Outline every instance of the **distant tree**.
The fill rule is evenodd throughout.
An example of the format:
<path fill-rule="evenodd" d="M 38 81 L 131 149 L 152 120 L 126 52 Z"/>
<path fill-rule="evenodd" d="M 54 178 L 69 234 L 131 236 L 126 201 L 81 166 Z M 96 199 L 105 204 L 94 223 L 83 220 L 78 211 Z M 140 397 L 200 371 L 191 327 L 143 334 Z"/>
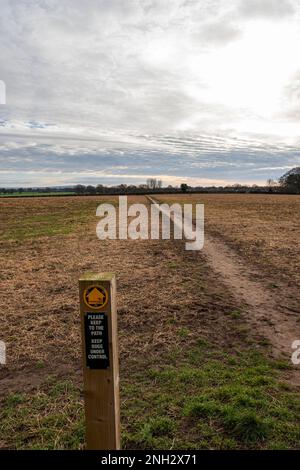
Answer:
<path fill-rule="evenodd" d="M 86 188 L 86 192 L 89 194 L 96 194 L 96 188 L 92 185 L 88 185 Z"/>
<path fill-rule="evenodd" d="M 162 180 L 158 180 L 157 178 L 148 178 L 146 183 L 148 188 L 152 190 L 159 189 L 162 187 Z"/>
<path fill-rule="evenodd" d="M 182 183 L 180 186 L 182 192 L 186 193 L 188 189 L 188 185 L 186 183 Z"/>
<path fill-rule="evenodd" d="M 300 194 L 300 171 L 298 172 L 289 172 L 281 177 L 279 180 L 279 182 L 282 188 L 287 191 L 296 194 Z"/>
<path fill-rule="evenodd" d="M 122 193 L 126 193 L 127 189 L 127 185 L 125 184 L 119 184 L 121 185 L 117 186 L 118 190 Z"/>
<path fill-rule="evenodd" d="M 156 187 L 156 179 L 154 178 L 148 178 L 146 184 L 147 184 L 147 188 L 150 189 L 155 189 Z"/>
<path fill-rule="evenodd" d="M 79 184 L 75 186 L 74 189 L 75 193 L 79 195 L 80 195 L 84 194 L 85 190 L 86 189 L 84 185 Z"/>
<path fill-rule="evenodd" d="M 135 192 L 137 190 L 137 186 L 133 185 L 128 185 L 127 190 L 127 191 L 131 192 Z"/>
<path fill-rule="evenodd" d="M 102 184 L 98 184 L 96 187 L 96 191 L 98 194 L 102 194 L 105 193 L 105 188 Z"/>
<path fill-rule="evenodd" d="M 270 178 L 268 179 L 267 179 L 266 183 L 268 190 L 268 192 L 273 192 L 273 188 L 274 189 L 276 185 L 276 181 L 271 178 Z"/>

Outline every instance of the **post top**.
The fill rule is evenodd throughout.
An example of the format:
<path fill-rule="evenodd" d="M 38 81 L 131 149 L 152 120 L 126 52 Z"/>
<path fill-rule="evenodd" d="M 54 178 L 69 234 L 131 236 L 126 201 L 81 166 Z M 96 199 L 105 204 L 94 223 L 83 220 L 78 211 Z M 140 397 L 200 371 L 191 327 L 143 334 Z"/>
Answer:
<path fill-rule="evenodd" d="M 79 281 L 112 281 L 115 276 L 115 274 L 111 272 L 93 273 L 95 272 L 86 272 L 80 276 Z"/>

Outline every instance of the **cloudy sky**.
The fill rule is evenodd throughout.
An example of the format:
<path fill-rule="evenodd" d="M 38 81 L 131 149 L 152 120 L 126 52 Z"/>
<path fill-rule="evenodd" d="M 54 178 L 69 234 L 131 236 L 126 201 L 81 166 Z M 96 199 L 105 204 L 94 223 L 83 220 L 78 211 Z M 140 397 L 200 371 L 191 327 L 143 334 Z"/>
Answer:
<path fill-rule="evenodd" d="M 268 177 L 276 178 L 289 169 L 300 164 L 300 0 L 7 0 L 1 0 L 0 27 L 0 79 L 6 84 L 6 104 L 0 104 L 0 186 L 42 186 L 80 183 L 87 184 L 139 184 L 152 175 L 161 178 L 165 185 L 182 183 L 201 184 L 264 183 Z"/>

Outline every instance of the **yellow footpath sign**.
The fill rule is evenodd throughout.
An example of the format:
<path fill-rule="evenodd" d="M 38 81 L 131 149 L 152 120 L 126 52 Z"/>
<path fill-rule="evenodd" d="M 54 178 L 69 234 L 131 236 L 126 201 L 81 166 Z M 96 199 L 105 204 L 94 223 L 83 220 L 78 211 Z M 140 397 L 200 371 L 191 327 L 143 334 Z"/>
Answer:
<path fill-rule="evenodd" d="M 89 308 L 94 309 L 98 309 L 102 308 L 107 304 L 108 300 L 108 293 L 105 288 L 99 285 L 93 285 L 88 287 L 88 288 L 84 290 L 83 298 L 85 303 Z"/>

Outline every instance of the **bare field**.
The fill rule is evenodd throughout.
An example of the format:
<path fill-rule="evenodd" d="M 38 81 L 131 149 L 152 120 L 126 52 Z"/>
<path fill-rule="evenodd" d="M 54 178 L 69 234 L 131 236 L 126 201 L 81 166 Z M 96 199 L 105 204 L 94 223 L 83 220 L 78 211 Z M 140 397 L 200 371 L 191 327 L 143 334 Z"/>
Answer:
<path fill-rule="evenodd" d="M 268 274 L 267 283 L 277 279 L 284 280 L 289 284 L 294 284 L 296 289 L 300 289 L 300 274 L 299 270 L 300 260 L 300 243 L 299 239 L 300 227 L 300 196 L 290 195 L 266 195 L 242 194 L 238 195 L 226 194 L 212 194 L 190 195 L 171 195 L 165 196 L 159 195 L 158 199 L 163 202 L 203 203 L 205 207 L 205 228 L 211 234 L 221 239 L 227 243 L 250 263 L 257 266 Z"/>
<path fill-rule="evenodd" d="M 299 219 L 300 196 L 272 195 L 219 195 L 176 195 L 158 198 L 161 202 L 176 203 L 203 203 L 205 210 L 205 240 L 203 253 L 212 269 L 218 274 L 238 301 L 244 302 L 249 324 L 260 331 L 272 345 L 274 356 L 284 354 L 288 357 L 291 353 L 291 344 L 300 334 L 300 317 L 299 274 L 300 251 L 299 240 L 300 218 Z M 294 380 L 300 386 L 300 373 L 296 370 Z"/>
<path fill-rule="evenodd" d="M 204 254 L 185 251 L 182 241 L 128 241 L 98 240 L 95 233 L 97 205 L 102 202 L 117 204 L 117 197 L 81 197 L 0 200 L 1 224 L 0 244 L 1 252 L 1 339 L 7 342 L 8 362 L 0 370 L 0 448 L 83 448 L 84 444 L 80 335 L 78 304 L 78 278 L 85 271 L 114 271 L 118 281 L 118 303 L 121 388 L 122 448 L 181 449 L 298 448 L 300 439 L 298 390 L 292 379 L 294 370 L 286 356 L 273 358 L 271 345 L 258 322 L 254 328 L 248 321 L 244 301 L 236 296 L 219 272 L 215 271 Z M 268 233 L 252 223 L 265 217 L 239 196 L 232 196 L 224 202 L 216 196 L 201 196 L 200 200 L 206 203 L 207 228 L 219 237 L 223 226 L 225 241 L 241 253 L 246 264 L 264 246 L 262 258 L 271 252 L 267 242 L 253 247 L 256 233 L 265 241 Z M 279 253 L 282 264 L 299 255 L 295 243 L 297 235 L 293 209 L 300 199 L 287 199 L 279 222 L 284 227 L 287 249 Z M 239 228 L 239 218 L 254 231 L 248 239 L 229 227 Z M 283 281 L 288 282 L 290 272 L 296 283 L 296 263 L 281 271 Z M 265 209 L 267 220 L 271 220 L 277 209 L 268 205 Z M 278 260 L 274 254 L 269 282 L 274 283 L 272 276 Z M 147 202 L 145 197 L 130 197 L 131 202 Z M 256 201 L 260 208 L 265 202 Z M 180 201 L 190 200 L 187 195 Z"/>

